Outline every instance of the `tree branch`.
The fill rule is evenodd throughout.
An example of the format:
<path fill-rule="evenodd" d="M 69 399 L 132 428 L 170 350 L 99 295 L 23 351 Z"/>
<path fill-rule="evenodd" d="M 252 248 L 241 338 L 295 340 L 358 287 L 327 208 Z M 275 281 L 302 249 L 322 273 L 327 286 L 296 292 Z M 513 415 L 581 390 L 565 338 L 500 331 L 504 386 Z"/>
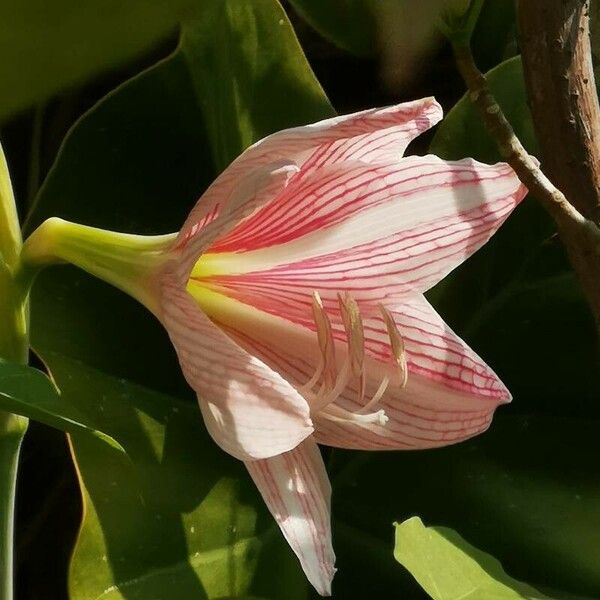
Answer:
<path fill-rule="evenodd" d="M 540 144 L 545 171 L 556 185 L 582 214 L 596 223 L 600 223 L 600 112 L 593 71 L 589 26 L 589 0 L 517 0 L 517 7 L 524 74 L 537 138 Z"/>
<path fill-rule="evenodd" d="M 482 73 L 478 70 L 469 47 L 453 43 L 457 66 L 469 90 L 469 97 L 477 109 L 488 131 L 496 143 L 501 155 L 511 166 L 519 178 L 527 187 L 531 193 L 553 218 L 567 250 L 572 264 L 577 273 L 599 329 L 600 329 L 600 231 L 593 221 L 582 215 L 560 190 L 556 188 L 540 169 L 537 161 L 529 155 L 517 137 L 490 90 Z M 570 150 L 559 144 L 553 150 L 562 156 Z"/>

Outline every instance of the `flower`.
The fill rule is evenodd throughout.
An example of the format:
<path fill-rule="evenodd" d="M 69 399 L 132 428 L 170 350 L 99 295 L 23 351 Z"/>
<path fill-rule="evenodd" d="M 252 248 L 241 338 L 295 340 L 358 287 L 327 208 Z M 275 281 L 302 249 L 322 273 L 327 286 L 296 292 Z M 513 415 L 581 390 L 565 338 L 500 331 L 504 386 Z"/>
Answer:
<path fill-rule="evenodd" d="M 409 141 L 441 120 L 442 110 L 432 97 L 414 102 L 344 116 L 276 133 L 251 146 L 227 168 L 207 190 L 188 217 L 159 276 L 160 296 L 157 312 L 169 332 L 187 380 L 197 393 L 208 432 L 223 449 L 244 462 L 310 581 L 321 595 L 328 595 L 335 569 L 330 526 L 330 483 L 316 442 L 336 447 L 380 450 L 432 448 L 462 441 L 487 429 L 497 405 L 511 401 L 510 394 L 490 368 L 449 328 L 422 295 L 489 239 L 527 192 L 507 164 L 485 165 L 470 159 L 452 162 L 432 156 L 403 156 Z"/>

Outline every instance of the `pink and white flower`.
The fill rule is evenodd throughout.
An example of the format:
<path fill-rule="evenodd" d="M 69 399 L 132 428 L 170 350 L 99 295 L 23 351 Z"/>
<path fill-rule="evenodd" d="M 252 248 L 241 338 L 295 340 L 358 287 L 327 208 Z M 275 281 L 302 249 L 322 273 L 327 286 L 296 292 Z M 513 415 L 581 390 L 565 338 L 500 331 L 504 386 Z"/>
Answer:
<path fill-rule="evenodd" d="M 188 217 L 160 274 L 159 314 L 175 346 L 185 377 L 196 392 L 208 431 L 223 449 L 243 461 L 312 583 L 321 595 L 330 594 L 334 565 L 330 525 L 330 486 L 317 443 L 343 448 L 379 450 L 432 448 L 458 442 L 486 430 L 496 407 L 511 400 L 510 394 L 492 370 L 450 329 L 422 295 L 490 238 L 527 192 L 507 164 L 485 165 L 470 159 L 453 162 L 430 156 L 403 156 L 409 141 L 441 120 L 442 110 L 432 97 L 415 102 L 366 111 L 276 133 L 250 147 L 211 185 Z"/>

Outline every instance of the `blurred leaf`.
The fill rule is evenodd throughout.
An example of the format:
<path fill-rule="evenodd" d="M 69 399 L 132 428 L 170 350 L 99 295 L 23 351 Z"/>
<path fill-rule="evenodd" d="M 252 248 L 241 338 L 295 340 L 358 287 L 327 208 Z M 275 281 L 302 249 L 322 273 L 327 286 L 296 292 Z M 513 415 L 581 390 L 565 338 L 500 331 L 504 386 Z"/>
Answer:
<path fill-rule="evenodd" d="M 132 464 L 88 437 L 72 435 L 73 449 L 83 486 L 86 511 L 71 569 L 70 582 L 73 600 L 95 598 L 148 598 L 149 594 L 188 598 L 238 597 L 248 593 L 273 600 L 299 600 L 307 595 L 304 576 L 241 464 L 220 451 L 206 434 L 195 399 L 183 379 L 168 337 L 156 319 L 124 294 L 69 267 L 54 267 L 38 277 L 32 299 L 33 344 L 43 357 L 64 395 L 92 422 L 115 437 L 129 453 Z M 36 202 L 27 226 L 28 231 L 52 215 L 97 226 L 140 233 L 176 232 L 197 199 L 219 170 L 248 144 L 278 128 L 314 121 L 332 115 L 331 106 L 307 65 L 283 11 L 275 1 L 216 0 L 203 5 L 211 23 L 185 27 L 180 47 L 173 55 L 115 90 L 82 118 L 70 132 Z M 225 56 L 218 57 L 212 44 L 218 44 Z"/>
<path fill-rule="evenodd" d="M 425 527 L 417 516 L 396 525 L 394 556 L 415 578 L 433 600 L 492 600 L 543 599 L 548 598 L 533 588 L 509 577 L 495 558 L 470 545 L 454 531 L 447 528 Z"/>
<path fill-rule="evenodd" d="M 90 0 L 56 0 L 50 3 L 43 0 L 4 0 L 0 5 L 0 51 L 2 58 L 0 65 L 0 79 L 3 83 L 3 91 L 0 103 L 0 119 L 32 104 L 42 102 L 65 88 L 82 83 L 91 77 L 134 58 L 147 51 L 169 35 L 176 32 L 178 23 L 198 13 L 201 3 L 196 0 L 161 0 L 150 2 L 143 0 L 130 0 L 126 2 Z"/>
<path fill-rule="evenodd" d="M 498 558 L 510 576 L 527 582 L 551 597 L 572 600 L 580 596 L 596 597 L 600 586 L 600 539 L 597 533 L 600 527 L 600 484 L 597 477 L 598 421 L 537 416 L 528 418 L 497 416 L 488 432 L 468 442 L 438 450 L 388 453 L 343 453 L 351 458 L 333 470 L 333 508 L 338 566 L 334 592 L 341 597 L 382 597 L 423 598 L 415 590 L 415 583 L 393 563 L 390 524 L 419 514 L 425 522 L 433 522 L 454 529 L 480 549 Z"/>
<path fill-rule="evenodd" d="M 600 416 L 600 405 L 596 402 L 600 392 L 598 345 L 592 317 L 555 232 L 554 223 L 532 198 L 527 198 L 486 246 L 433 289 L 428 296 L 448 321 L 493 367 L 516 397 L 511 410 L 527 413 L 534 411 L 571 416 Z M 497 162 L 501 158 L 469 99 L 465 95 L 448 114 L 438 130 L 430 148 L 431 152 L 450 159 L 470 156 L 486 162 Z M 503 63 L 488 74 L 490 87 L 522 142 L 530 152 L 536 153 L 537 147 L 527 103 L 520 58 L 516 57 Z"/>
<path fill-rule="evenodd" d="M 0 410 L 10 412 L 33 419 L 55 428 L 72 433 L 90 434 L 122 452 L 123 448 L 109 436 L 88 424 L 76 408 L 72 406 L 68 398 L 63 397 L 49 379 L 41 372 L 33 368 L 0 360 Z"/>
<path fill-rule="evenodd" d="M 375 53 L 377 47 L 376 30 L 374 12 L 377 8 L 378 0 L 331 0 L 327 2 L 320 0 L 290 0 L 291 4 L 305 20 L 322 35 L 344 49 L 358 56 L 368 56 Z"/>

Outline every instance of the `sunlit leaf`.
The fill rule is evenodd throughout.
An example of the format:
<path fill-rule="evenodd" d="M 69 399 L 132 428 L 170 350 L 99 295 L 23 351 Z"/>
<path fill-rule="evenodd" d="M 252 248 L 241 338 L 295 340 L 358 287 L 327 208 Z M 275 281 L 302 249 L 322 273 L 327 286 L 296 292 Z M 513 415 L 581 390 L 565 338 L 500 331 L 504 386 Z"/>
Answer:
<path fill-rule="evenodd" d="M 83 82 L 92 76 L 112 68 L 147 51 L 169 35 L 175 34 L 178 22 L 197 11 L 201 3 L 191 0 L 160 0 L 153 2 L 130 0 L 126 2 L 108 2 L 68 0 L 56 0 L 50 3 L 43 0 L 5 0 L 0 5 L 0 47 L 2 58 L 0 65 L 0 79 L 3 83 L 0 101 L 0 119 L 32 104 L 42 102 L 63 89 Z"/>
<path fill-rule="evenodd" d="M 469 544 L 451 529 L 440 527 L 425 527 L 419 517 L 414 517 L 396 525 L 394 556 L 415 578 L 433 600 L 543 600 L 549 598 L 530 586 L 509 577 L 504 571 L 499 561 Z"/>

